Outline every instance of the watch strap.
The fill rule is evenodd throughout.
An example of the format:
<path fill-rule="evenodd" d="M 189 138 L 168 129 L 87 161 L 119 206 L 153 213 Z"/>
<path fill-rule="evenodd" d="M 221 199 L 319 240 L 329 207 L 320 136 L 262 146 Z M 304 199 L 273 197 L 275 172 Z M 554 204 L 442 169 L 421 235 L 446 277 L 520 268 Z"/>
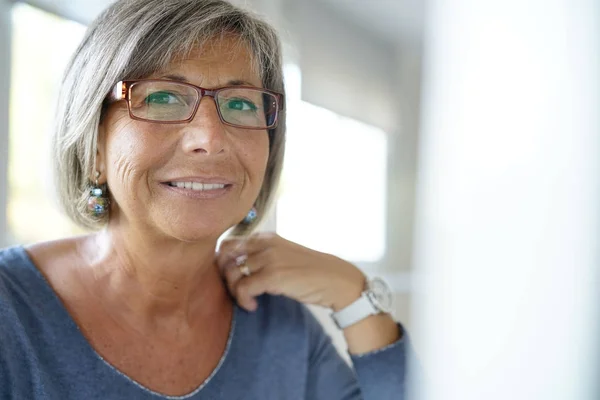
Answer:
<path fill-rule="evenodd" d="M 371 315 L 377 314 L 380 312 L 372 303 L 364 291 L 359 298 L 351 304 L 341 310 L 331 314 L 332 318 L 339 329 L 343 329 L 354 324 Z"/>

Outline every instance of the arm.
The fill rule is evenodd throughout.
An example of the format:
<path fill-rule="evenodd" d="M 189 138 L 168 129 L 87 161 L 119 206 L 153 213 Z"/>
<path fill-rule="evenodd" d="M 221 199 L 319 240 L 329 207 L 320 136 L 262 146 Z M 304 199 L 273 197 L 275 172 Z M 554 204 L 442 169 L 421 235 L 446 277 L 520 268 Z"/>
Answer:
<path fill-rule="evenodd" d="M 363 400 L 363 398 L 355 372 L 342 358 L 333 344 L 331 338 L 327 335 L 322 326 L 315 318 L 310 311 L 307 309 L 305 310 L 308 322 L 309 338 L 309 356 L 306 393 L 306 399 L 323 400 Z"/>
<path fill-rule="evenodd" d="M 306 398 L 318 400 L 322 399 L 335 400 L 401 400 L 405 398 L 406 352 L 408 344 L 408 336 L 404 333 L 400 339 L 372 350 L 358 354 L 352 352 L 351 347 L 363 349 L 375 345 L 379 337 L 390 337 L 389 332 L 384 332 L 382 336 L 376 327 L 381 323 L 386 326 L 391 320 L 393 333 L 399 335 L 403 328 L 388 317 L 378 316 L 370 317 L 353 326 L 352 331 L 345 330 L 344 334 L 348 341 L 350 335 L 353 344 L 349 343 L 349 351 L 354 368 L 348 365 L 341 357 L 323 328 L 310 311 L 306 309 L 310 341 L 310 351 Z M 367 333 L 371 330 L 371 335 L 356 339 L 351 337 Z"/>
<path fill-rule="evenodd" d="M 343 331 L 349 346 L 348 350 L 365 400 L 377 399 L 384 400 L 400 400 L 405 398 L 408 360 L 408 353 L 410 349 L 409 339 L 401 324 L 394 322 L 388 314 L 369 317 Z M 390 342 L 388 338 L 395 336 L 396 340 Z"/>
<path fill-rule="evenodd" d="M 275 234 L 262 232 L 245 239 L 233 238 L 222 242 L 217 261 L 224 275 L 229 289 L 240 305 L 250 311 L 255 311 L 258 305 L 254 298 L 265 293 L 285 296 L 303 304 L 314 304 L 337 311 L 352 303 L 361 296 L 365 286 L 366 277 L 359 268 L 341 258 L 314 250 L 289 241 Z M 307 319 L 310 339 L 307 396 L 309 400 L 326 399 L 330 400 L 347 399 L 382 400 L 392 399 L 400 400 L 405 397 L 403 393 L 405 376 L 407 336 L 403 331 L 389 316 L 381 315 L 369 317 L 344 331 L 355 369 L 350 368 L 341 358 L 316 319 L 311 314 Z M 241 264 L 237 260 L 243 256 Z"/>
<path fill-rule="evenodd" d="M 405 398 L 408 361 L 407 357 L 408 339 L 403 327 L 393 319 L 390 314 L 381 313 L 375 315 L 371 315 L 345 328 L 343 332 L 348 347 L 348 351 L 360 384 L 365 400 L 376 399 L 401 399 Z M 347 307 L 359 299 L 366 284 L 366 277 L 361 273 L 354 282 L 349 281 L 348 285 L 336 292 L 337 295 L 332 303 L 332 311 L 337 312 Z"/>

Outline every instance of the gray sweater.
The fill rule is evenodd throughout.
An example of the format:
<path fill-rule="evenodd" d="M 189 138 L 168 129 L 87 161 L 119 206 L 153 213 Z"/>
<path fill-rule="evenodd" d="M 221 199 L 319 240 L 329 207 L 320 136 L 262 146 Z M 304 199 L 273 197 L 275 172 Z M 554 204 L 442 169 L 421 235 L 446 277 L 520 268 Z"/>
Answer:
<path fill-rule="evenodd" d="M 405 331 L 402 339 L 382 349 L 358 356 L 351 356 L 353 368 L 347 365 L 340 356 L 320 324 L 305 306 L 291 299 L 281 296 L 262 295 L 258 299 L 258 309 L 251 313 L 235 305 L 233 322 L 224 354 L 212 374 L 192 392 L 184 396 L 166 396 L 155 392 L 136 382 L 103 360 L 84 337 L 58 297 L 21 246 L 0 250 L 0 400 L 139 399 L 218 399 L 234 400 L 301 399 L 317 400 L 358 399 L 373 400 L 404 399 L 408 338 Z"/>

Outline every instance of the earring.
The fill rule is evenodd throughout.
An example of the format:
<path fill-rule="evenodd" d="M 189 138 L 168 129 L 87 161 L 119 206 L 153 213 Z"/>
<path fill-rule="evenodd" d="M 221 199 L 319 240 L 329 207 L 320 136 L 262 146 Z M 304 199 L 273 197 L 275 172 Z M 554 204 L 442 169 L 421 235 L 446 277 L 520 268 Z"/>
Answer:
<path fill-rule="evenodd" d="M 255 207 L 252 207 L 242 222 L 245 224 L 250 224 L 255 221 L 258 215 Z"/>
<path fill-rule="evenodd" d="M 103 217 L 108 211 L 109 202 L 109 198 L 104 195 L 104 191 L 98 183 L 98 179 L 101 175 L 99 171 L 96 171 L 96 175 L 95 184 L 90 190 L 87 205 L 87 209 L 90 214 L 96 217 Z"/>

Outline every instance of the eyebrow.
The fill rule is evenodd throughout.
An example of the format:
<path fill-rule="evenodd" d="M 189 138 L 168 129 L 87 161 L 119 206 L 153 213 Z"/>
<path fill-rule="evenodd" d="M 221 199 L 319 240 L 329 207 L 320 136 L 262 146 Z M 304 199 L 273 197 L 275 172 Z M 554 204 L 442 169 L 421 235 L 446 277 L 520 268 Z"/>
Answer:
<path fill-rule="evenodd" d="M 257 86 L 247 81 L 236 79 L 232 79 L 234 80 L 230 80 L 225 84 L 228 86 L 251 86 L 255 87 Z M 183 82 L 188 83 L 190 83 L 188 79 L 184 76 L 176 74 L 167 74 L 169 75 L 164 75 L 159 78 L 166 78 L 171 80 Z"/>

